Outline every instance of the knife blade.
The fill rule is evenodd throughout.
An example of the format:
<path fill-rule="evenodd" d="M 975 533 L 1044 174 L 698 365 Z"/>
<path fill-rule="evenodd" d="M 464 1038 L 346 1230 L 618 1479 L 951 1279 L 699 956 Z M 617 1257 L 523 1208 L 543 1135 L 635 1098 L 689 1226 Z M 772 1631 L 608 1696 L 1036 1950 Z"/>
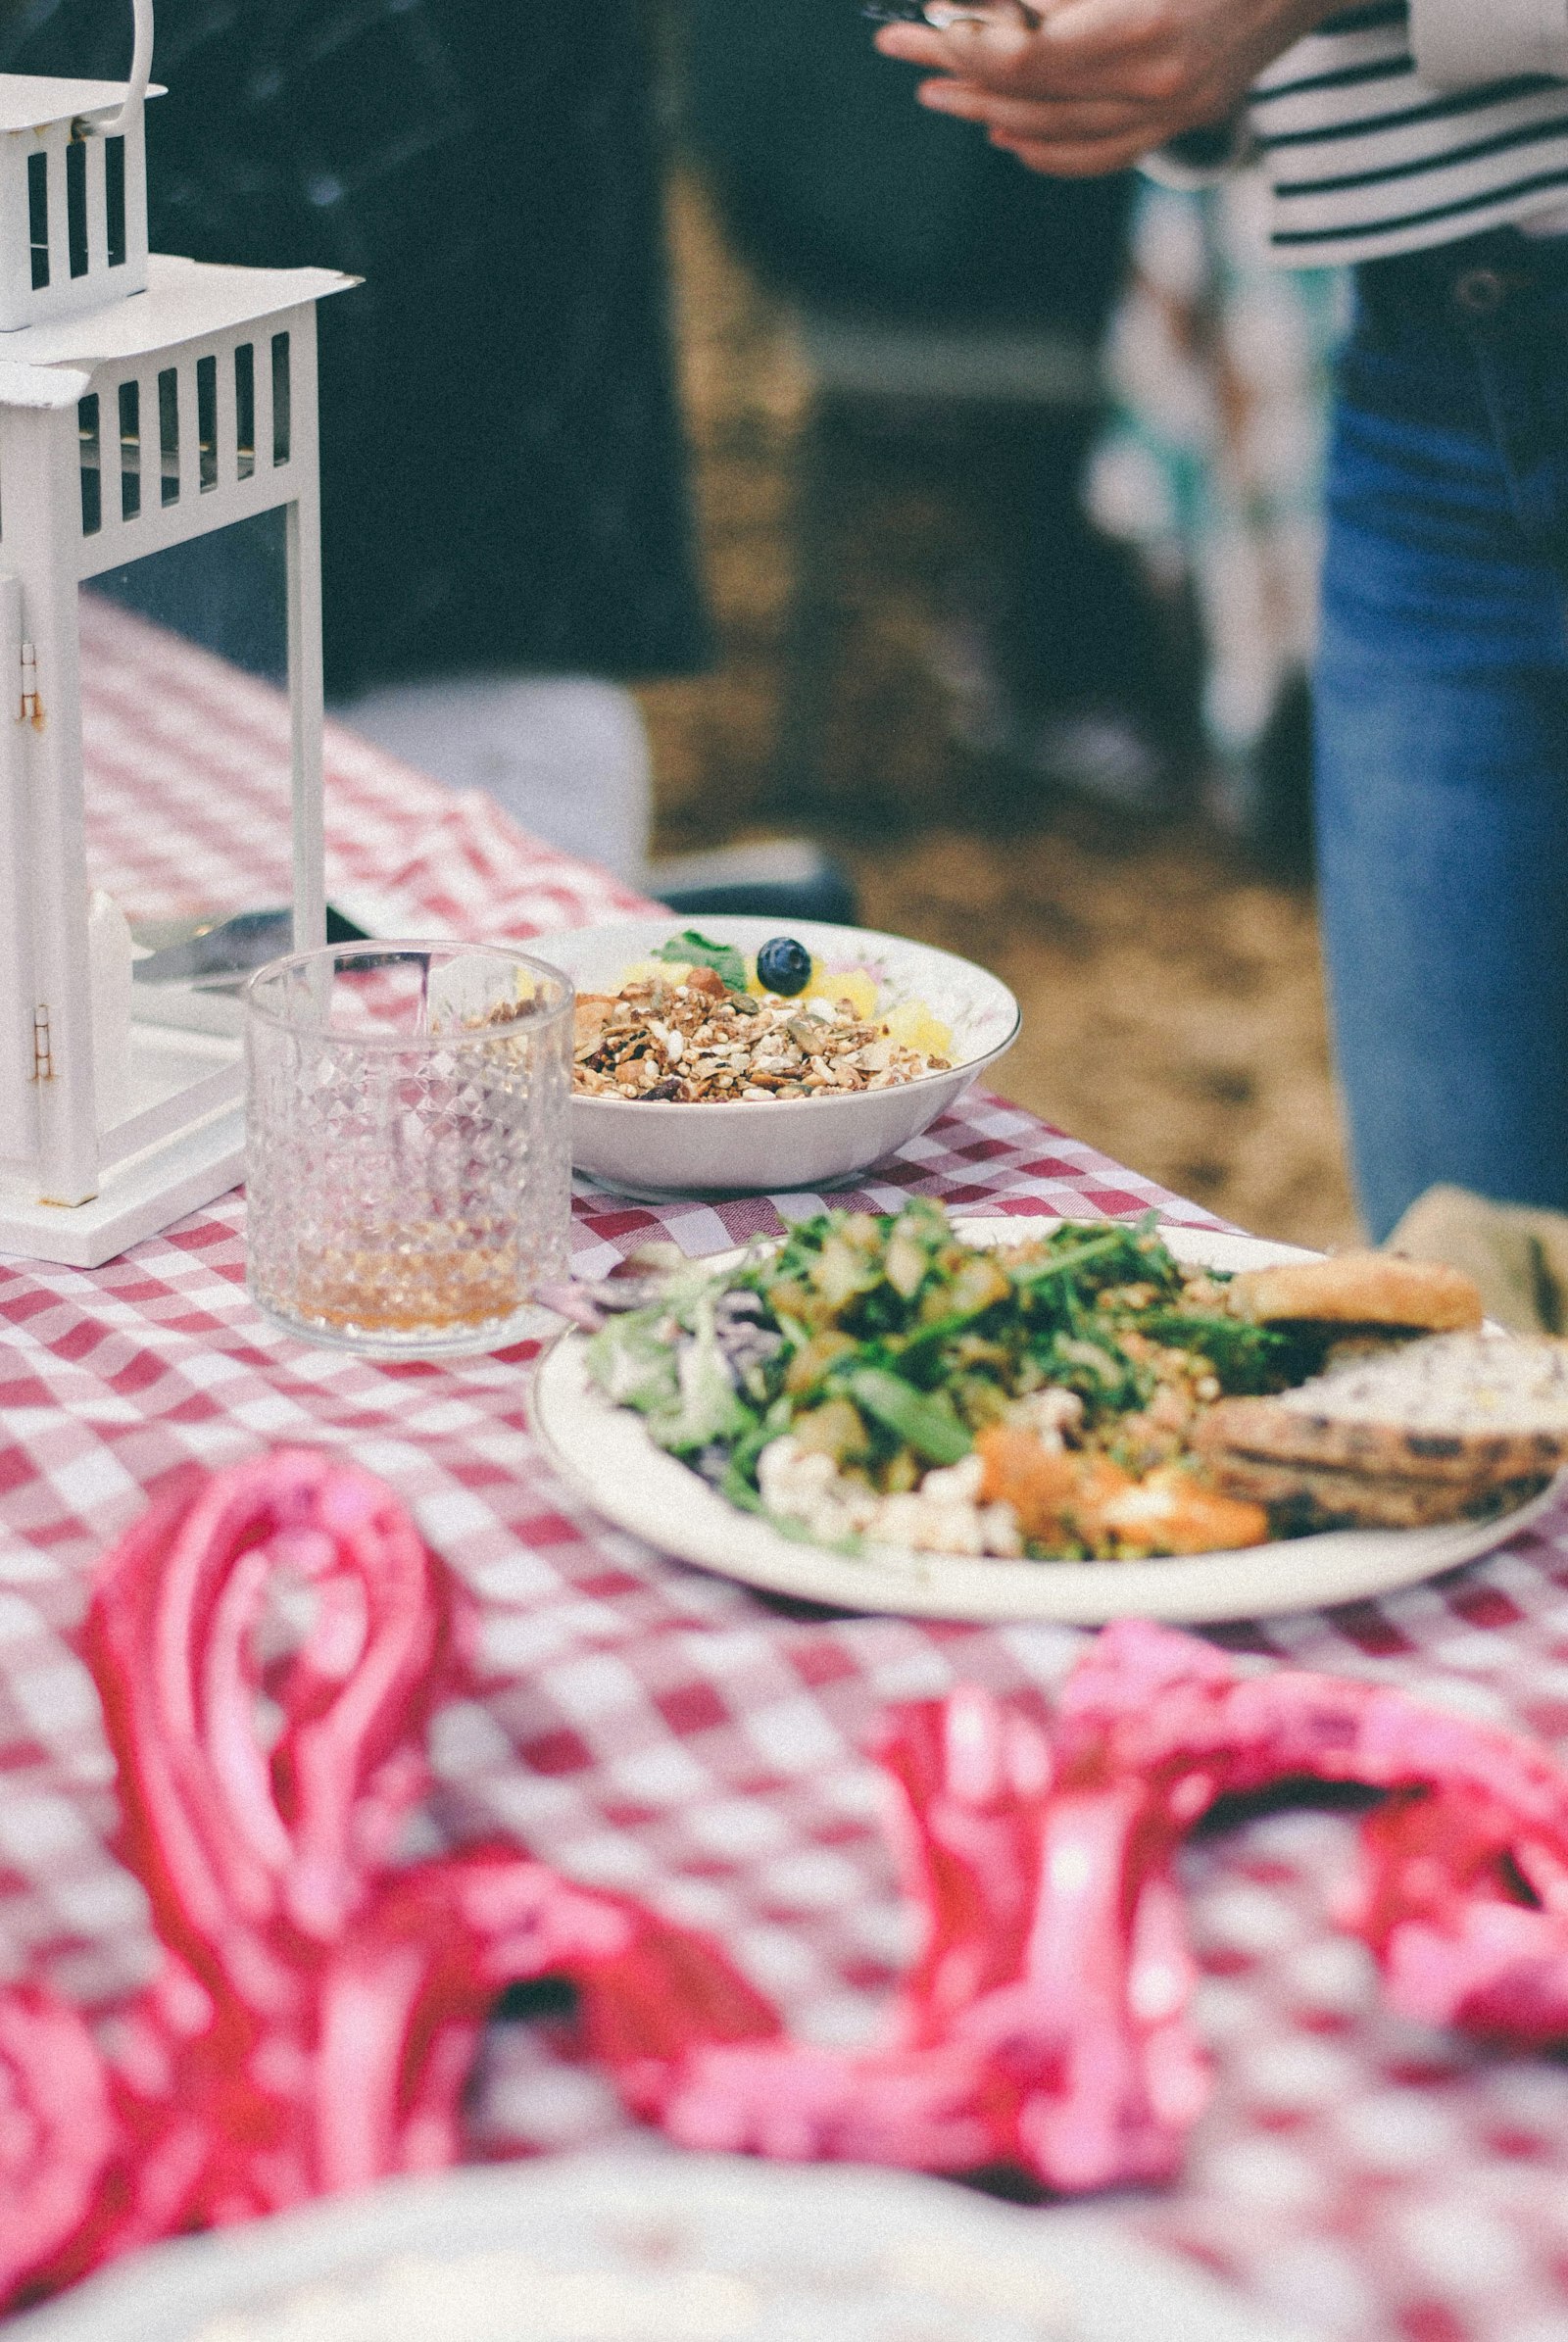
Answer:
<path fill-rule="evenodd" d="M 257 969 L 289 952 L 293 937 L 293 910 L 287 906 L 245 911 L 145 955 L 133 964 L 133 981 L 148 985 L 186 984 L 212 989 L 237 985 Z M 367 931 L 328 905 L 325 938 L 330 945 L 368 940 Z"/>

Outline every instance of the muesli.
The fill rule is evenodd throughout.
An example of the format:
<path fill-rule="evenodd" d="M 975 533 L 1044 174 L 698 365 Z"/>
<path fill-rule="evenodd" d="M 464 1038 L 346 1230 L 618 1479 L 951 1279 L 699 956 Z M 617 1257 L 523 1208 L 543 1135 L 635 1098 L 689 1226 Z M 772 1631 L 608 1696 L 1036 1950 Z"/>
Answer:
<path fill-rule="evenodd" d="M 919 1002 L 884 1009 L 868 970 L 816 970 L 802 948 L 781 938 L 748 962 L 737 950 L 688 934 L 627 971 L 614 994 L 579 996 L 576 1007 L 574 1088 L 578 1095 L 647 1102 L 712 1103 L 832 1097 L 896 1087 L 950 1067 L 953 1037 Z M 769 975 L 789 992 L 768 990 Z"/>

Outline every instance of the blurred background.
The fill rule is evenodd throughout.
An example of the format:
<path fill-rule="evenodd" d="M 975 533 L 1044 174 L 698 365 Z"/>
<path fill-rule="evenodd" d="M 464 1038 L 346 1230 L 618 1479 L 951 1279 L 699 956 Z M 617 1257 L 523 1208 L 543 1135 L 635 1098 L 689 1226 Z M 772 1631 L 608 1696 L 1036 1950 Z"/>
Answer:
<path fill-rule="evenodd" d="M 1326 367 L 1342 307 L 1338 280 L 1269 268 L 1248 183 L 1177 195 L 1137 179 L 1048 183 L 913 101 L 912 74 L 878 58 L 858 0 L 607 0 L 570 12 L 526 0 L 158 0 L 160 98 L 149 120 L 153 247 L 202 258 L 337 267 L 365 282 L 321 317 L 321 438 L 327 690 L 346 720 L 438 779 L 490 792 L 526 827 L 680 905 L 863 919 L 983 959 L 1017 990 L 1026 1019 L 1002 1086 L 1041 1115 L 1256 1232 L 1324 1244 L 1353 1234 L 1326 1046 L 1310 884 L 1307 699 Z M 229 532 L 110 581 L 106 590 L 264 674 L 281 668 L 277 534 Z M 99 0 L 0 0 L 0 63 L 31 72 L 121 72 L 125 27 Z"/>
<path fill-rule="evenodd" d="M 763 14 L 717 0 L 663 8 L 658 27 L 676 341 L 714 648 L 709 670 L 639 690 L 652 741 L 659 855 L 793 833 L 816 839 L 854 874 L 862 919 L 984 959 L 1019 993 L 1026 1023 L 1000 1086 L 1044 1116 L 1255 1231 L 1322 1245 L 1355 1234 L 1328 1061 L 1311 887 L 1302 663 L 1309 650 L 1323 372 L 1341 299 L 1334 279 L 1278 277 L 1261 259 L 1247 188 L 1200 200 L 1126 183 L 1050 186 L 911 103 L 909 74 L 877 59 L 855 0 L 797 0 Z"/>

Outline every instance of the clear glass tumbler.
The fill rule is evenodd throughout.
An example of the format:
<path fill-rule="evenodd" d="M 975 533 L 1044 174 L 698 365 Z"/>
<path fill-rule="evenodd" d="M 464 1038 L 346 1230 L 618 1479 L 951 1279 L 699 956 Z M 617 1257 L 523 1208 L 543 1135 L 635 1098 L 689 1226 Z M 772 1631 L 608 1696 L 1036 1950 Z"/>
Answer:
<path fill-rule="evenodd" d="M 248 1285 L 258 1308 L 287 1332 L 382 1357 L 428 1358 L 494 1350 L 522 1336 L 527 1303 L 538 1284 L 564 1274 L 568 1247 L 573 987 L 560 971 L 515 951 L 455 944 L 374 944 L 329 948 L 273 963 L 253 977 L 246 991 Z"/>

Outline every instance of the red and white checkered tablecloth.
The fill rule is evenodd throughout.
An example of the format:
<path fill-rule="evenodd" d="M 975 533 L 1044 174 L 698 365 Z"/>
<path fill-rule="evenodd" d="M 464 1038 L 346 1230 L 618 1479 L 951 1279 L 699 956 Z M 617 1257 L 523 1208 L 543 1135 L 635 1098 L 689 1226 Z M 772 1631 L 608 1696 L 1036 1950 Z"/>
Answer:
<path fill-rule="evenodd" d="M 1019 1696 L 1050 1689 L 1080 1644 L 1066 1630 L 975 1628 L 807 1613 L 687 1569 L 603 1525 L 552 1476 L 527 1438 L 523 1352 L 444 1367 L 379 1367 L 279 1338 L 251 1313 L 242 1287 L 242 1205 L 232 1197 L 96 1273 L 0 1264 L 0 1980 L 31 1973 L 105 2012 L 145 1975 L 150 1945 L 140 1892 L 107 1850 L 117 1805 L 95 1693 L 74 1646 L 94 1559 L 165 1474 L 295 1439 L 340 1446 L 394 1485 L 483 1609 L 485 1669 L 479 1690 L 438 1719 L 433 1829 L 446 1838 L 508 1831 L 577 1879 L 635 1892 L 675 1919 L 713 1931 L 802 2031 L 834 2041 L 864 2034 L 908 1944 L 861 1745 L 878 1708 L 971 1681 Z M 1127 2201 L 1122 2215 L 1339 2342 L 1568 2342 L 1568 2065 L 1492 2056 L 1382 2013 L 1368 1959 L 1326 1917 L 1351 1826 L 1336 1814 L 1292 1811 L 1194 1846 L 1186 1861 L 1203 1971 L 1198 2018 L 1218 2058 L 1218 2089 L 1174 2191 Z M 276 798 L 255 775 L 283 755 L 282 713 L 270 693 L 109 617 L 92 626 L 90 755 L 97 874 L 135 911 L 259 900 L 282 872 Z M 1232 1645 L 1395 1683 L 1568 1748 L 1568 1519 L 1554 1518 L 1471 1569 L 1382 1602 L 1226 1634 Z M 457 934 L 516 937 L 636 906 L 615 883 L 519 837 L 483 801 L 458 800 L 336 731 L 329 750 L 333 887 Z M 1107 1213 L 1154 1203 L 1194 1225 L 1206 1216 L 1018 1110 L 982 1096 L 917 1142 L 868 1189 L 878 1199 L 916 1188 L 980 1211 Z M 604 2137 L 620 2117 L 561 2042 L 529 2033 L 498 2055 L 483 2112 L 493 2132 L 546 2146 Z M 658 1226 L 697 1253 L 780 1222 L 771 1203 L 657 1210 L 579 1197 L 578 1257 L 600 1265 Z"/>

